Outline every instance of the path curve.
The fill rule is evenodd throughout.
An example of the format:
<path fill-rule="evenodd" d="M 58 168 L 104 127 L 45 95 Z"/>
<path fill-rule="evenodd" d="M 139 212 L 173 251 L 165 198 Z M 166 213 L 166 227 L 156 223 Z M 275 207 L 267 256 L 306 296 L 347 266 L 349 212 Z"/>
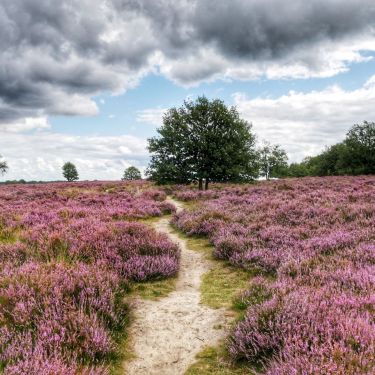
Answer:
<path fill-rule="evenodd" d="M 225 334 L 223 330 L 216 327 L 226 325 L 225 309 L 212 309 L 200 304 L 200 287 L 202 275 L 210 269 L 210 261 L 204 258 L 202 254 L 188 249 L 186 242 L 173 232 L 167 218 L 162 218 L 154 225 L 157 231 L 167 234 L 171 240 L 179 245 L 181 249 L 181 263 L 175 290 L 166 297 L 156 301 L 137 300 L 135 304 L 135 321 L 130 329 L 130 337 L 132 337 L 132 348 L 136 358 L 125 365 L 125 373 L 129 375 L 182 375 L 195 360 L 195 356 L 206 346 L 215 345 Z M 178 211 L 183 209 L 180 203 L 168 197 L 167 201 L 175 205 Z"/>

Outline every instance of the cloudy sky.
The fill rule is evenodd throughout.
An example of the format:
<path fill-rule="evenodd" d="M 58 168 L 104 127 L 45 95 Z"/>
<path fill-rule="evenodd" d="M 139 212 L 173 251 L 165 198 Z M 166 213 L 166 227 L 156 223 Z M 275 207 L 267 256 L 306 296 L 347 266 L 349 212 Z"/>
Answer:
<path fill-rule="evenodd" d="M 166 108 L 180 105 L 184 99 L 205 95 L 211 98 L 221 97 L 228 105 L 236 105 L 242 116 L 252 123 L 259 140 L 265 139 L 282 145 L 288 152 L 290 161 L 300 161 L 304 156 L 319 153 L 324 147 L 342 139 L 351 125 L 366 120 L 375 122 L 375 2 L 370 0 L 69 0 L 0 0 L 0 152 L 11 167 L 6 179 L 61 179 L 61 165 L 68 160 L 76 163 L 82 179 L 119 179 L 125 166 L 134 165 L 142 169 L 147 165 L 146 139 L 154 135 Z"/>

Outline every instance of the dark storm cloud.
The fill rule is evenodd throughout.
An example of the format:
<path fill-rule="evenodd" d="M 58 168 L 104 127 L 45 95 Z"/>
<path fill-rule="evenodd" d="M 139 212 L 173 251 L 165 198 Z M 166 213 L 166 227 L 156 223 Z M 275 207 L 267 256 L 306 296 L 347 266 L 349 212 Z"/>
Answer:
<path fill-rule="evenodd" d="M 375 25 L 375 3 L 371 0 L 350 1 L 346 0 L 315 0 L 311 1 L 299 0 L 286 1 L 282 0 L 270 0 L 266 1 L 250 0 L 232 0 L 230 1 L 199 1 L 192 21 L 195 27 L 197 35 L 203 43 L 215 43 L 221 51 L 229 57 L 234 55 L 242 58 L 273 59 L 287 55 L 291 50 L 327 39 L 334 40 L 363 31 L 367 31 Z"/>
<path fill-rule="evenodd" d="M 97 109 L 90 97 L 102 91 L 118 92 L 134 85 L 138 78 L 152 69 L 158 69 L 169 78 L 183 84 L 192 83 L 222 75 L 238 77 L 231 71 L 242 64 L 241 76 L 248 77 L 264 72 L 268 63 L 278 64 L 282 67 L 286 64 L 298 63 L 304 70 L 304 74 L 318 75 L 323 71 L 333 74 L 339 70 L 341 62 L 346 63 L 346 57 L 339 58 L 333 68 L 326 55 L 326 43 L 339 43 L 350 38 L 352 43 L 374 33 L 375 5 L 372 0 L 296 0 L 292 1 L 276 0 L 179 0 L 78 0 L 60 1 L 40 0 L 1 0 L 0 7 L 0 121 L 15 121 L 19 118 L 53 114 L 95 114 Z"/>

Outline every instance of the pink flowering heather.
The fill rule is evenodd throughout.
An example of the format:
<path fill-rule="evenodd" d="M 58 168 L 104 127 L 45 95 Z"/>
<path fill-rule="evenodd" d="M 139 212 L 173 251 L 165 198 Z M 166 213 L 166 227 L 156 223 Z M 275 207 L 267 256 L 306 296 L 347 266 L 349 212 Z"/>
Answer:
<path fill-rule="evenodd" d="M 217 188 L 213 196 L 202 197 L 198 192 L 187 193 L 182 189 L 177 193 L 184 199 L 200 201 L 199 207 L 191 212 L 187 211 L 175 215 L 174 224 L 189 234 L 207 235 L 215 246 L 214 255 L 233 264 L 263 274 L 251 282 L 249 289 L 238 296 L 236 303 L 246 311 L 244 319 L 235 326 L 228 339 L 228 349 L 234 359 L 247 361 L 250 366 L 260 367 L 263 373 L 270 375 L 317 375 L 338 374 L 342 375 L 375 374 L 375 368 L 375 180 L 373 176 L 360 177 L 335 177 L 282 180 L 242 186 Z"/>
<path fill-rule="evenodd" d="M 123 330 L 128 317 L 128 309 L 124 300 L 124 295 L 130 283 L 172 276 L 178 271 L 179 259 L 179 249 L 163 235 L 158 234 L 148 226 L 133 220 L 172 212 L 175 208 L 164 201 L 166 194 L 144 183 L 101 183 L 53 184 L 18 186 L 5 186 L 0 189 L 0 366 L 6 374 L 79 375 L 107 375 L 109 360 L 116 354 L 116 339 Z"/>

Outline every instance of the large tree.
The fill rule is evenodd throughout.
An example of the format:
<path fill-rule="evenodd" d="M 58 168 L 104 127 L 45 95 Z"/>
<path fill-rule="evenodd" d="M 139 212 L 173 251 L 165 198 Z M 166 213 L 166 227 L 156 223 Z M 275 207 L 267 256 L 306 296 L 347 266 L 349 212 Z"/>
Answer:
<path fill-rule="evenodd" d="M 8 166 L 6 161 L 0 161 L 0 174 L 2 175 L 6 173 L 8 169 Z M 0 158 L 1 160 L 1 156 L 0 154 Z"/>
<path fill-rule="evenodd" d="M 195 101 L 187 101 L 179 108 L 172 108 L 164 115 L 163 124 L 158 130 L 159 136 L 149 139 L 149 150 L 152 154 L 151 161 L 147 173 L 154 180 L 159 183 L 186 183 L 197 180 L 201 189 L 204 181 L 206 190 L 209 182 L 241 181 L 250 179 L 256 176 L 254 143 L 255 145 L 255 138 L 251 132 L 251 125 L 240 117 L 235 107 L 228 108 L 221 99 L 210 100 L 204 97 L 200 97 Z"/>
<path fill-rule="evenodd" d="M 124 172 L 124 176 L 123 174 L 122 180 L 126 181 L 133 180 L 138 180 L 142 178 L 141 172 L 136 167 L 132 166 L 129 166 Z"/>
<path fill-rule="evenodd" d="M 63 175 L 66 180 L 70 182 L 73 181 L 78 180 L 79 178 L 78 172 L 76 167 L 73 163 L 69 162 L 67 162 L 63 165 L 62 169 L 63 171 Z"/>

